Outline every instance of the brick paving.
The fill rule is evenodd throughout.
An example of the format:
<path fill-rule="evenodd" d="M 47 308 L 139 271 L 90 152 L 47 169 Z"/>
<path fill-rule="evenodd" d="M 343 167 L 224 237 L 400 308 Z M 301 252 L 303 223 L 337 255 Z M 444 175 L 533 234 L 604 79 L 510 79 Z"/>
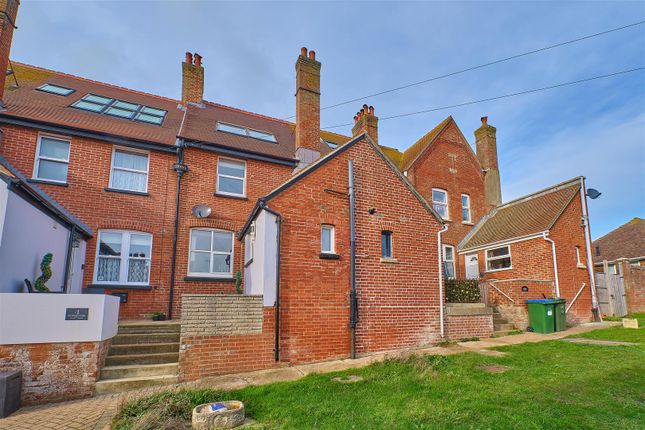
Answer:
<path fill-rule="evenodd" d="M 468 352 L 474 352 L 488 355 L 492 352 L 486 348 L 558 339 L 571 335 L 620 324 L 605 322 L 584 324 L 559 333 L 546 334 L 526 333 L 472 342 L 465 342 L 445 347 L 434 347 L 388 353 L 375 354 L 354 360 L 340 360 L 231 375 L 209 378 L 196 382 L 154 387 L 129 392 L 98 396 L 87 399 L 23 408 L 9 417 L 0 420 L 0 430 L 106 430 L 110 428 L 110 423 L 121 402 L 134 398 L 146 396 L 157 392 L 175 389 L 206 387 L 228 390 L 242 388 L 249 385 L 261 385 L 280 381 L 297 380 L 310 373 L 322 373 L 338 371 L 361 367 L 393 357 L 414 353 L 447 355 Z"/>

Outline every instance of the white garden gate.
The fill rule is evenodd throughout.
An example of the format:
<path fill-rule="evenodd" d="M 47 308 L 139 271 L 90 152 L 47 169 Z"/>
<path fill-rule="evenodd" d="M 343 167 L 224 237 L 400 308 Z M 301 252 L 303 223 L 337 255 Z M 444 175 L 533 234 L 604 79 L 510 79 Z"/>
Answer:
<path fill-rule="evenodd" d="M 596 286 L 600 310 L 603 315 L 616 316 L 621 317 L 627 315 L 627 308 L 625 294 L 623 277 L 616 274 L 596 273 Z"/>

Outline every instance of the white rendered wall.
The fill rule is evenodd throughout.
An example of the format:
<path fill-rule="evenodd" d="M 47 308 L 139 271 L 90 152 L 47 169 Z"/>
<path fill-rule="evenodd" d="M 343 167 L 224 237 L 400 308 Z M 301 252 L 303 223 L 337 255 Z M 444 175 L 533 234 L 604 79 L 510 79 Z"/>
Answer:
<path fill-rule="evenodd" d="M 0 344 L 52 343 L 65 342 L 88 342 L 105 340 L 115 336 L 118 329 L 119 298 L 114 296 L 97 294 L 54 294 L 40 293 L 36 294 L 14 293 L 0 293 Z M 65 320 L 66 308 L 88 308 L 88 320 L 69 321 Z"/>
<path fill-rule="evenodd" d="M 253 261 L 245 267 L 245 286 L 244 293 L 248 295 L 263 295 L 264 299 L 264 306 L 273 306 L 276 299 L 276 285 L 277 231 L 276 216 L 262 210 L 256 219 L 255 224 L 255 240 L 253 244 Z M 245 235 L 245 246 L 250 246 L 250 234 Z"/>
<path fill-rule="evenodd" d="M 30 279 L 32 284 L 41 273 L 39 267 L 43 256 L 50 251 L 53 255 L 52 267 L 52 276 L 46 285 L 53 291 L 60 291 L 63 285 L 69 233 L 67 228 L 31 204 L 15 193 L 9 192 L 8 196 L 4 221 L 2 240 L 0 244 L 0 292 L 21 292 L 25 290 L 24 278 Z"/>

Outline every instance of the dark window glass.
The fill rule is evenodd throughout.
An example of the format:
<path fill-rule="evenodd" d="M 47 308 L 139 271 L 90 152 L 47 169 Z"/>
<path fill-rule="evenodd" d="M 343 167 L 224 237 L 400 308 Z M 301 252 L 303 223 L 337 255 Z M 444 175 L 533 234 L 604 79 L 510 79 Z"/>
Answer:
<path fill-rule="evenodd" d="M 382 257 L 383 258 L 392 258 L 392 232 L 388 231 L 384 231 L 381 233 Z"/>

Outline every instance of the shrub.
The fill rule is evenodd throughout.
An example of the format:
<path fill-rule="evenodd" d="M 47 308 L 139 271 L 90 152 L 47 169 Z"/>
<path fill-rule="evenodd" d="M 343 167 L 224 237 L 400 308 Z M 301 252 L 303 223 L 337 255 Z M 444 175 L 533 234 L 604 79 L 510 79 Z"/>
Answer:
<path fill-rule="evenodd" d="M 474 279 L 447 279 L 445 282 L 446 302 L 451 303 L 478 303 L 481 297 L 478 280 Z"/>
<path fill-rule="evenodd" d="M 46 282 L 51 278 L 52 274 L 51 265 L 53 258 L 52 253 L 48 253 L 44 255 L 44 256 L 40 265 L 41 272 L 41 276 L 36 279 L 34 287 L 37 291 L 42 292 L 48 292 L 50 291 L 46 285 Z"/>

